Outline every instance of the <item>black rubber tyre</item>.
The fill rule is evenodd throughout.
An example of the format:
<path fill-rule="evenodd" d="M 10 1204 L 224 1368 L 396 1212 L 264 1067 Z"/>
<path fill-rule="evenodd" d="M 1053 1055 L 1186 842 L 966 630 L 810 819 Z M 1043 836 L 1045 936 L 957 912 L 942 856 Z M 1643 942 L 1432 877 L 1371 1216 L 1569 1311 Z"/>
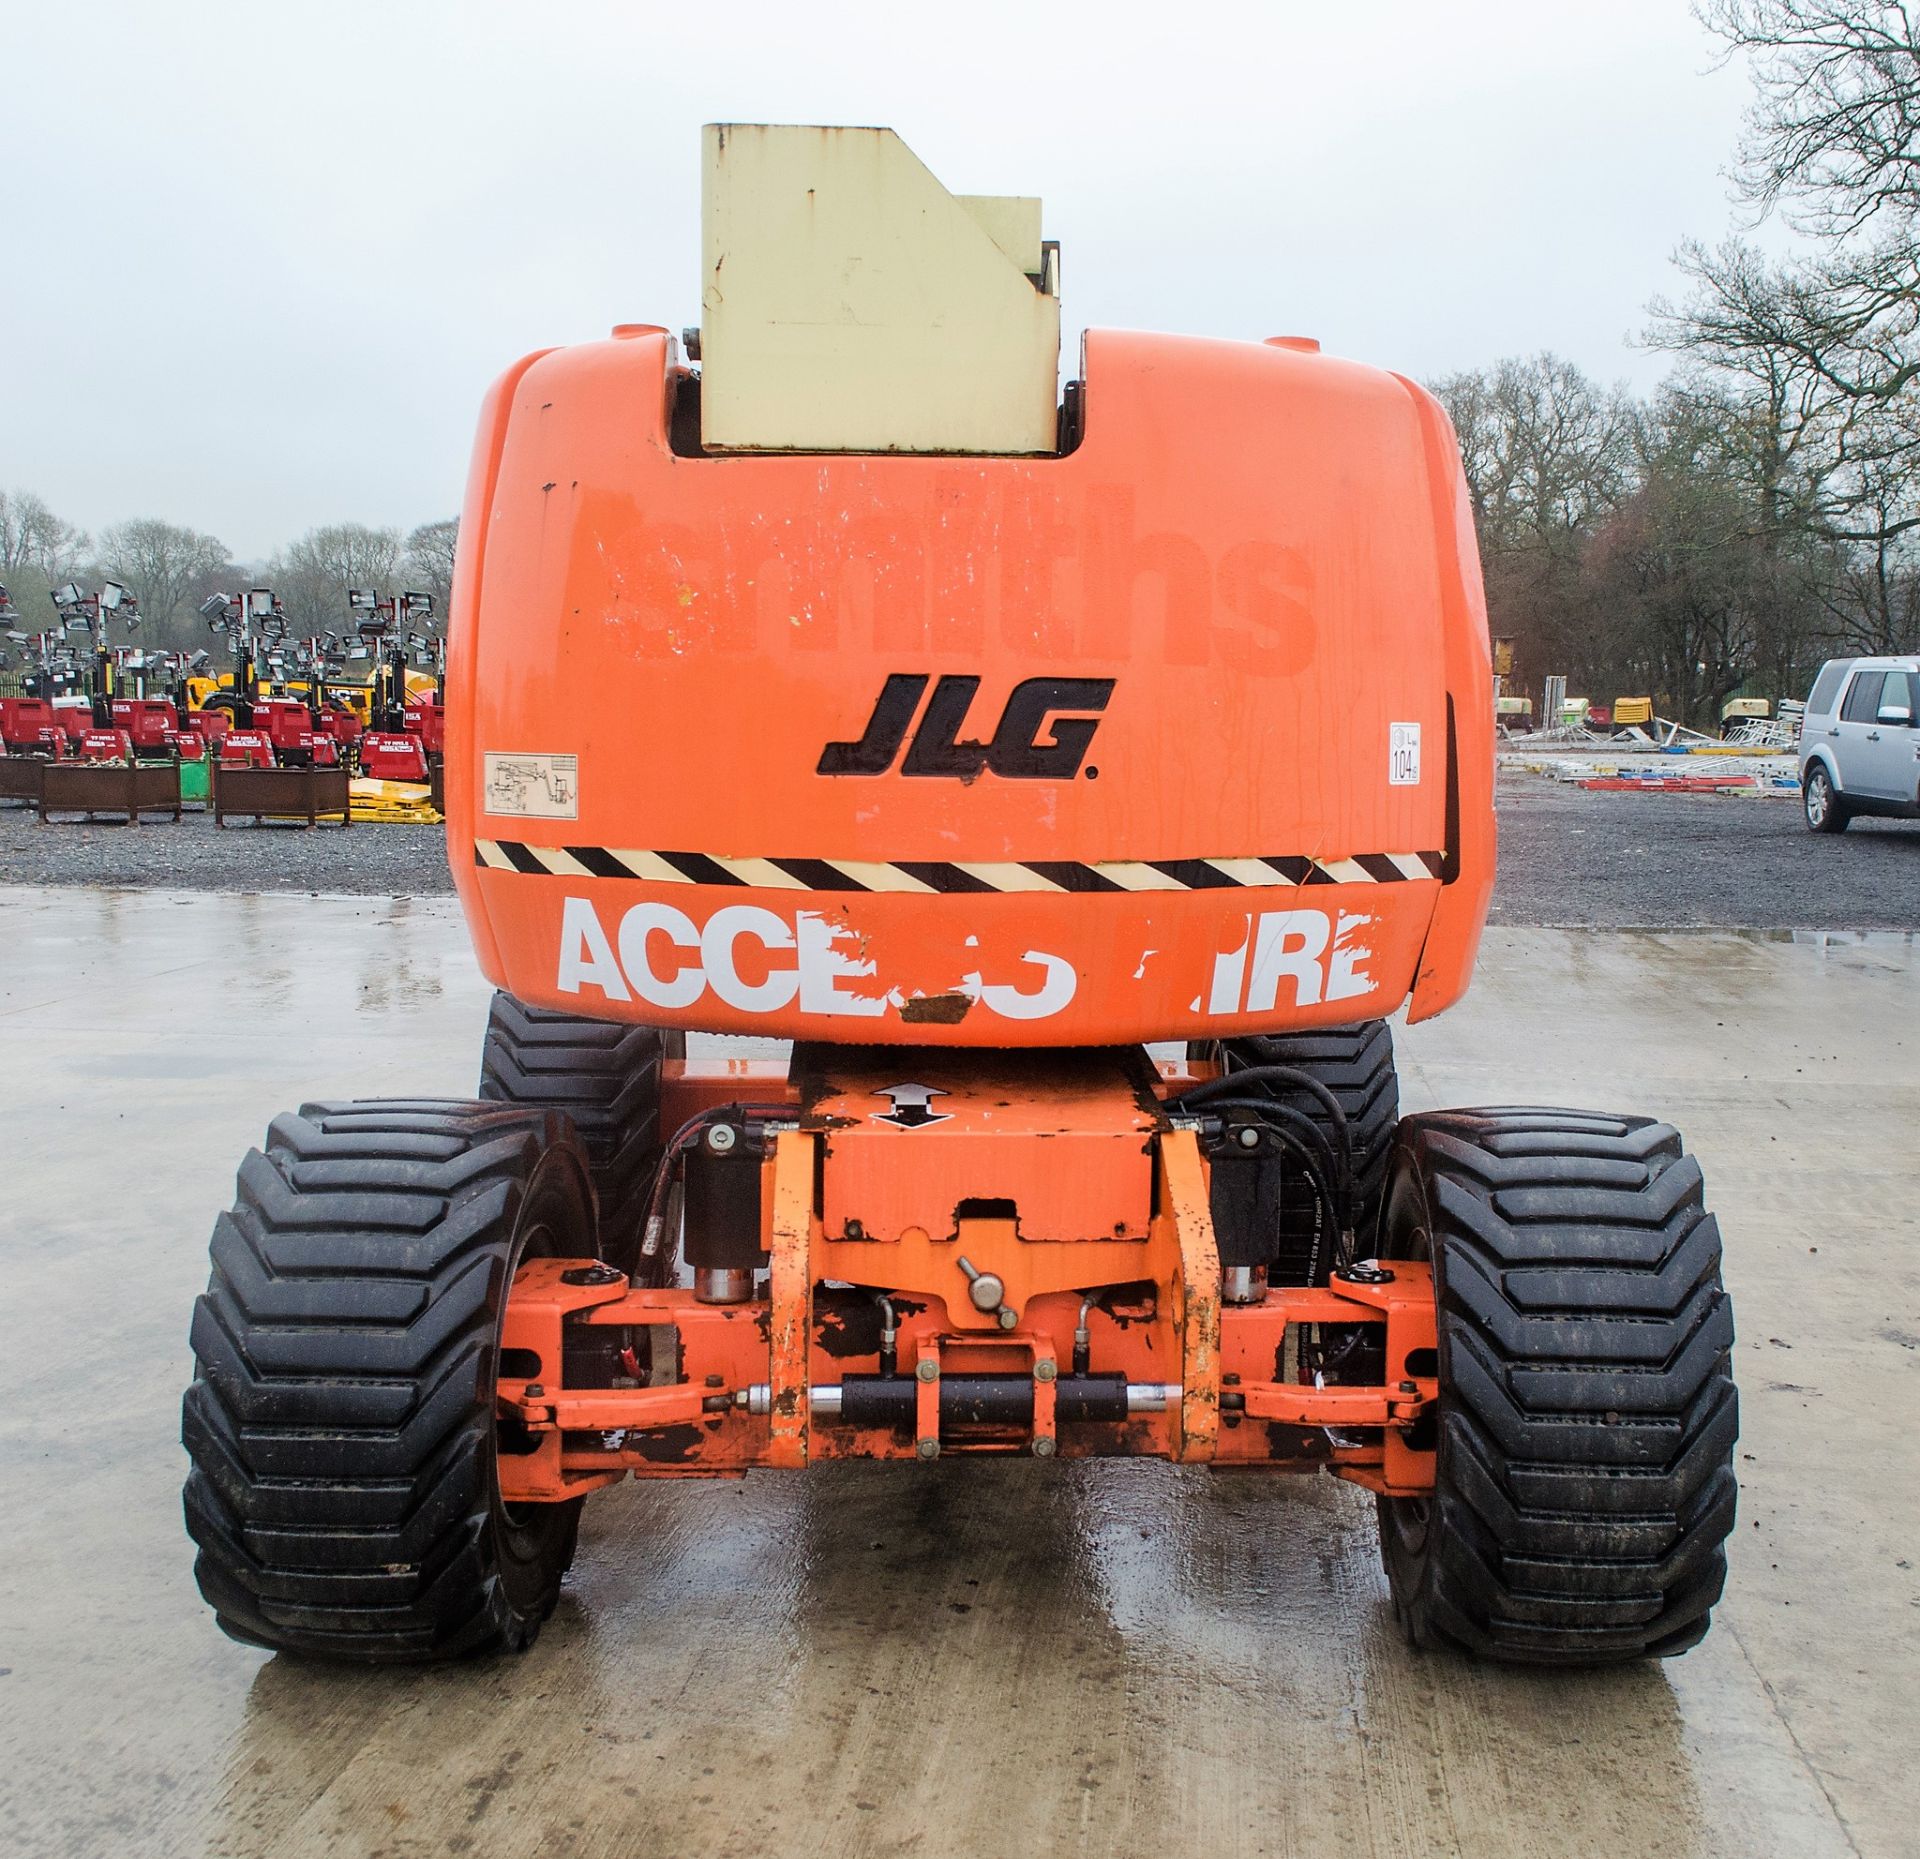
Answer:
<path fill-rule="evenodd" d="M 661 1060 L 684 1056 L 684 1034 L 633 1024 L 601 1021 L 527 1005 L 501 990 L 493 996 L 483 1051 L 478 1095 L 484 1099 L 566 1111 L 586 1146 L 599 1208 L 599 1226 L 605 1258 L 626 1270 L 636 1265 L 646 1202 L 664 1139 L 658 1123 Z"/>
<path fill-rule="evenodd" d="M 1384 1020 L 1372 1020 L 1352 1026 L 1236 1039 L 1224 1044 L 1225 1061 L 1231 1070 L 1264 1064 L 1287 1065 L 1311 1074 L 1334 1094 L 1347 1118 L 1353 1149 L 1356 1194 L 1355 1231 L 1361 1257 L 1370 1254 L 1398 1115 L 1398 1089 L 1390 1025 Z M 1310 1233 L 1314 1207 L 1312 1187 L 1297 1174 L 1281 1192 L 1284 1229 L 1294 1235 Z M 1308 1093 L 1282 1090 L 1279 1099 L 1332 1132 L 1324 1107 Z M 1319 1278 L 1324 1282 L 1332 1251 L 1321 1247 Z M 1286 1282 L 1285 1259 L 1275 1268 L 1275 1282 Z M 1306 1241 L 1298 1249 L 1304 1259 Z"/>
<path fill-rule="evenodd" d="M 1825 834 L 1837 834 L 1846 830 L 1853 816 L 1849 803 L 1833 788 L 1830 774 L 1822 763 L 1815 761 L 1809 767 L 1803 783 L 1803 817 L 1810 831 Z"/>
<path fill-rule="evenodd" d="M 1383 1256 L 1431 1259 L 1437 1280 L 1440 1400 L 1436 1488 L 1430 1500 L 1380 1499 L 1381 1546 L 1396 1614 L 1415 1645 L 1450 1644 L 1490 1658 L 1550 1665 L 1599 1664 L 1681 1652 L 1702 1638 L 1726 1577 L 1724 1543 L 1734 1521 L 1737 1398 L 1729 1367 L 1734 1321 L 1721 1281 L 1719 1228 L 1704 1208 L 1701 1172 L 1672 1127 L 1652 1120 L 1559 1110 L 1495 1109 L 1415 1115 L 1400 1124 L 1383 1222 Z"/>
<path fill-rule="evenodd" d="M 563 1116 L 480 1103 L 376 1102 L 310 1105 L 277 1119 L 239 1169 L 235 1204 L 213 1230 L 211 1285 L 196 1307 L 191 1331 L 198 1372 L 184 1399 L 183 1439 L 193 1463 L 183 1497 L 201 1591 L 230 1636 L 271 1649 L 355 1662 L 422 1662 L 473 1653 L 524 1650 L 553 1609 L 577 1539 L 580 1503 L 505 1507 L 498 1494 L 493 1390 L 505 1292 L 522 1257 L 594 1255 L 593 1212 L 585 1153 Z"/>

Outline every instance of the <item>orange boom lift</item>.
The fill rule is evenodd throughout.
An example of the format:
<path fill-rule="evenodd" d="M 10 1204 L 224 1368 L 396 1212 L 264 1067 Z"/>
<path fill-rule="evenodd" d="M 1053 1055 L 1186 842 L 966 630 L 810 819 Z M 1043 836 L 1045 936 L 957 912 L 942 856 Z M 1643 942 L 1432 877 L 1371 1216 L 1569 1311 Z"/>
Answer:
<path fill-rule="evenodd" d="M 1059 257 L 1033 200 L 951 196 L 888 131 L 716 126 L 706 133 L 704 322 L 683 343 L 647 325 L 517 362 L 486 399 L 466 501 L 447 666 L 449 855 L 481 967 L 498 986 L 476 1099 L 311 1104 L 274 1122 L 214 1232 L 212 1285 L 195 1312 L 186 1509 L 204 1595 L 237 1638 L 310 1654 L 397 1661 L 527 1645 L 554 1604 L 588 1494 L 625 1477 L 715 1477 L 841 1458 L 1144 1455 L 1228 1469 L 1329 1472 L 1375 1493 L 1391 1599 L 1411 1638 L 1516 1660 L 1578 1664 L 1681 1651 L 1705 1631 L 1734 1509 L 1731 1317 L 1698 1168 L 1668 1125 L 1633 1116 L 1522 1107 L 1399 1115 L 1388 1015 L 1433 1016 L 1466 989 L 1495 871 L 1488 639 L 1466 488 L 1445 414 L 1419 386 L 1288 338 L 1243 342 L 1090 331 L 1077 378 L 1057 391 Z M 781 1058 L 743 1057 L 687 1033 L 790 1042 Z"/>

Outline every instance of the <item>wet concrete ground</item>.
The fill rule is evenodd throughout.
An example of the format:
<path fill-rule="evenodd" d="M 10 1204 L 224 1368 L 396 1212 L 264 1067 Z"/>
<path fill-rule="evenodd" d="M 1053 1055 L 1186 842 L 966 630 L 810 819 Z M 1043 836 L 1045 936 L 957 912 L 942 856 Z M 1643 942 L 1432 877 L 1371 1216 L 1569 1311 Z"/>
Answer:
<path fill-rule="evenodd" d="M 0 1428 L 0 1851 L 12 1855 L 900 1855 L 1623 1855 L 1904 1855 L 1918 1850 L 1920 1464 L 1910 1425 L 1920 1342 L 1913 1259 L 1920 1236 L 1920 967 L 1911 941 L 1493 930 L 1470 1002 L 1401 1038 L 1406 1103 L 1572 1101 L 1672 1115 L 1699 1153 L 1726 1233 L 1745 1421 L 1731 1588 L 1706 1645 L 1678 1662 L 1605 1674 L 1524 1674 L 1408 1652 L 1391 1630 L 1366 1499 L 1333 1481 L 1228 1477 L 1141 1463 L 847 1467 L 726 1484 L 631 1486 L 594 1500 L 563 1608 L 527 1658 L 417 1674 L 343 1672 L 272 1659 L 223 1640 L 196 1598 L 178 1507 L 177 1407 L 207 1233 L 239 1156 L 276 1110 L 307 1095 L 470 1090 L 486 999 L 451 902 L 0 890 L 0 1262 L 13 1374 Z"/>

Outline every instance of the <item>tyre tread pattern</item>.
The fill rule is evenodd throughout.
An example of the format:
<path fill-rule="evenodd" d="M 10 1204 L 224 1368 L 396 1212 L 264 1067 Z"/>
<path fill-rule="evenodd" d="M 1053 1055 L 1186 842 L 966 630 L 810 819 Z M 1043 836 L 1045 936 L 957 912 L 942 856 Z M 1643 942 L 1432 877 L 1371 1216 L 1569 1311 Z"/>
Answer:
<path fill-rule="evenodd" d="M 641 1223 L 664 1137 L 658 1123 L 661 1060 L 684 1054 L 684 1036 L 644 1025 L 601 1021 L 525 1004 L 501 990 L 493 997 L 484 1044 L 478 1094 L 482 1099 L 562 1110 L 570 1117 L 588 1152 L 605 1253 L 616 1264 L 629 1265 L 638 1249 Z"/>
<path fill-rule="evenodd" d="M 209 1289 L 196 1303 L 191 1334 L 198 1372 L 183 1401 L 183 1440 L 193 1461 L 183 1499 L 201 1590 L 233 1638 L 277 1650 L 378 1663 L 524 1648 L 558 1597 L 558 1572 L 531 1612 L 509 1600 L 487 1553 L 493 1482 L 491 1435 L 497 1328 L 515 1223 L 526 1183 L 543 1153 L 576 1142 L 564 1116 L 506 1105 L 408 1101 L 309 1104 L 272 1122 L 265 1143 L 240 1164 L 235 1205 L 215 1221 Z"/>
<path fill-rule="evenodd" d="M 1547 1664 L 1602 1663 L 1681 1651 L 1701 1638 L 1725 1580 L 1725 1540 L 1734 1522 L 1737 1398 L 1731 1375 L 1732 1308 L 1720 1281 L 1720 1232 L 1704 1205 L 1701 1171 L 1667 1123 L 1528 1107 L 1423 1114 L 1401 1122 L 1397 1162 L 1423 1172 L 1432 1227 L 1443 1379 L 1437 1483 L 1417 1575 L 1386 1557 L 1397 1608 L 1416 1642 L 1449 1642 L 1487 1657 Z"/>

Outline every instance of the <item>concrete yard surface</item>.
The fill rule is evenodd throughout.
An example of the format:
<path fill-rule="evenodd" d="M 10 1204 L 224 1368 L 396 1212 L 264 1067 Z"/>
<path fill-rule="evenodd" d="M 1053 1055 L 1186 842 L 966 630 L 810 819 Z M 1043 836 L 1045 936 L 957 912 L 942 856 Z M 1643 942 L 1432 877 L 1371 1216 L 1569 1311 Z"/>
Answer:
<path fill-rule="evenodd" d="M 1492 929 L 1470 1001 L 1435 1023 L 1400 1031 L 1404 1104 L 1566 1102 L 1671 1116 L 1703 1161 L 1737 1314 L 1742 1494 L 1728 1591 L 1706 1644 L 1676 1662 L 1600 1673 L 1525 1673 L 1407 1649 L 1392 1628 L 1367 1497 L 1332 1480 L 1225 1475 L 1148 1463 L 939 1462 L 624 1487 L 592 1500 L 563 1606 L 527 1657 L 421 1672 L 340 1670 L 269 1657 L 224 1640 L 196 1596 L 178 1499 L 189 1312 L 236 1163 L 276 1111 L 308 1097 L 471 1091 L 487 999 L 453 901 L 0 888 L 0 1061 L 5 1297 L 16 1376 L 0 1427 L 0 1851 L 10 1855 L 487 1855 L 1300 1855 L 1584 1859 L 1912 1854 L 1919 1849 L 1920 1459 L 1912 1440 L 1920 1306 L 1920 964 L 1911 938 Z"/>

